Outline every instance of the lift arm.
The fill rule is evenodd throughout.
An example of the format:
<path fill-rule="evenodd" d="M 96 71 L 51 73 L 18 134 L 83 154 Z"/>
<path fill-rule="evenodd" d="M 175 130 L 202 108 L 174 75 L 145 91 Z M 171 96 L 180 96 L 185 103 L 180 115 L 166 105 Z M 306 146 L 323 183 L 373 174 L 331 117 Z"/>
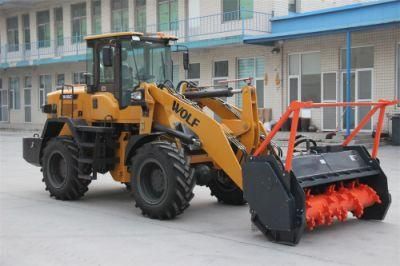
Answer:
<path fill-rule="evenodd" d="M 228 127 L 233 124 L 225 123 L 219 123 L 204 112 L 199 105 L 185 98 L 166 89 L 162 90 L 150 84 L 147 89 L 154 100 L 155 104 L 153 121 L 169 128 L 174 128 L 176 122 L 180 122 L 192 130 L 198 137 L 201 143 L 201 147 L 213 161 L 218 166 L 226 173 L 239 188 L 243 188 L 242 181 L 242 169 L 237 155 L 232 148 L 232 144 L 228 138 L 235 137 L 235 129 Z M 242 90 L 244 102 L 243 112 L 237 112 L 240 117 L 236 117 L 228 110 L 222 111 L 226 116 L 227 120 L 233 121 L 234 120 L 241 122 L 246 128 L 241 134 L 241 143 L 245 148 L 245 152 L 249 152 L 258 144 L 259 138 L 259 126 L 257 114 L 256 98 L 254 88 L 246 86 Z M 199 102 L 204 106 L 215 103 L 216 99 L 212 98 L 204 98 Z M 224 109 L 224 107 L 219 106 L 218 109 Z"/>

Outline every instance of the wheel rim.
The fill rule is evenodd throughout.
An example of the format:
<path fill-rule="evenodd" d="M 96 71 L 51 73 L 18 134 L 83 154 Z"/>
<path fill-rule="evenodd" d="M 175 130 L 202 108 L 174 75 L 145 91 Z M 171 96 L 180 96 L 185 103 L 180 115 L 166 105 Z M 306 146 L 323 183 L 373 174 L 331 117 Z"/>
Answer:
<path fill-rule="evenodd" d="M 67 178 L 67 164 L 65 159 L 63 155 L 59 152 L 56 151 L 51 154 L 49 159 L 48 176 L 49 180 L 53 187 L 57 188 L 61 188 L 65 183 Z"/>
<path fill-rule="evenodd" d="M 139 192 L 142 196 L 145 201 L 150 204 L 158 204 L 163 201 L 166 195 L 168 183 L 165 172 L 163 168 L 159 162 L 153 159 L 149 159 L 143 162 L 141 167 L 139 168 L 138 185 Z"/>

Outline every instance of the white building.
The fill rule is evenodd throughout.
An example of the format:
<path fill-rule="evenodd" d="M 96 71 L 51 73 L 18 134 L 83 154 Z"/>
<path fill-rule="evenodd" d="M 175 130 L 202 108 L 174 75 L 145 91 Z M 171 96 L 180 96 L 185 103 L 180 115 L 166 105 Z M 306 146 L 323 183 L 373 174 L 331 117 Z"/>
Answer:
<path fill-rule="evenodd" d="M 296 78 L 290 73 L 288 77 L 287 64 L 295 60 L 318 64 L 318 72 L 337 72 L 335 87 L 340 85 L 339 52 L 344 43 L 343 35 L 334 35 L 321 38 L 315 37 L 288 41 L 284 41 L 281 53 L 272 53 L 276 45 L 275 41 L 255 46 L 243 44 L 243 39 L 274 34 L 270 20 L 300 12 L 311 11 L 321 8 L 334 7 L 339 10 L 341 5 L 366 1 L 314 0 L 188 0 L 72 0 L 67 1 L 55 0 L 0 0 L 0 127 L 40 128 L 45 119 L 39 108 L 44 103 L 46 93 L 65 83 L 79 83 L 84 82 L 86 48 L 82 38 L 86 35 L 127 30 L 154 32 L 160 31 L 172 33 L 181 39 L 177 43 L 189 46 L 191 65 L 188 78 L 203 85 L 211 84 L 220 80 L 254 76 L 260 107 L 271 108 L 273 116 L 276 120 L 289 102 L 288 84 Z M 394 62 L 393 69 L 388 72 L 374 65 L 373 78 L 375 83 L 385 83 L 382 78 L 395 81 Z M 174 80 L 185 79 L 180 56 L 177 52 L 174 56 Z M 381 53 L 378 45 L 373 51 L 376 64 L 387 58 L 393 61 L 396 56 L 395 48 L 391 53 Z M 366 38 L 373 38 L 368 43 L 378 43 L 381 33 L 378 29 L 374 34 L 354 36 L 362 45 Z M 319 129 L 324 129 L 323 118 L 318 114 L 313 114 L 313 122 Z M 394 44 L 398 42 L 399 30 L 394 28 L 390 41 Z M 373 95 L 393 97 L 393 92 Z M 230 99 L 240 105 L 240 98 Z M 374 90 L 380 90 L 381 87 L 373 85 Z M 337 62 L 330 68 L 325 66 Z M 296 55 L 292 54 L 309 54 L 309 56 Z M 325 49 L 327 45 L 333 47 Z"/>
<path fill-rule="evenodd" d="M 282 77 L 282 85 L 278 86 L 271 84 L 265 88 L 266 104 L 274 110 L 273 117 L 278 119 L 283 110 L 279 113 L 279 108 L 285 108 L 291 102 L 295 100 L 321 102 L 335 102 L 347 100 L 347 89 L 346 78 L 349 72 L 351 76 L 350 101 L 362 102 L 375 101 L 382 99 L 393 100 L 400 97 L 400 1 L 390 0 L 384 0 L 352 5 L 338 8 L 328 9 L 272 19 L 272 32 L 267 34 L 245 38 L 245 43 L 261 45 L 279 48 L 280 63 L 274 62 L 267 73 L 273 73 L 271 68 L 278 69 L 282 67 L 279 73 Z M 312 123 L 317 126 L 320 130 L 329 131 L 346 128 L 346 119 L 350 122 L 349 129 L 355 128 L 370 109 L 369 107 L 357 107 L 346 113 L 342 108 L 330 108 L 312 111 Z M 386 131 L 390 131 L 390 114 L 400 111 L 399 105 L 387 109 L 384 127 Z M 377 113 L 372 120 L 362 129 L 366 131 L 373 131 L 378 114 Z M 347 47 L 351 47 L 351 65 L 348 70 L 346 57 Z"/>

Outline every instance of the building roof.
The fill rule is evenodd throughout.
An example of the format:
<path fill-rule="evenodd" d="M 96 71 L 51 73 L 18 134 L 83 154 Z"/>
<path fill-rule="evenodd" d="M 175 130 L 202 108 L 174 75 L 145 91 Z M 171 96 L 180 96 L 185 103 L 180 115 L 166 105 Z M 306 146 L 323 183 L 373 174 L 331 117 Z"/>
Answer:
<path fill-rule="evenodd" d="M 262 44 L 271 45 L 276 41 L 281 40 L 298 38 L 347 31 L 355 31 L 370 28 L 391 25 L 400 26 L 400 0 L 383 0 L 379 1 L 375 1 L 362 3 L 335 8 L 327 9 L 281 17 L 272 19 L 272 33 L 244 38 L 244 43 L 255 44 Z"/>

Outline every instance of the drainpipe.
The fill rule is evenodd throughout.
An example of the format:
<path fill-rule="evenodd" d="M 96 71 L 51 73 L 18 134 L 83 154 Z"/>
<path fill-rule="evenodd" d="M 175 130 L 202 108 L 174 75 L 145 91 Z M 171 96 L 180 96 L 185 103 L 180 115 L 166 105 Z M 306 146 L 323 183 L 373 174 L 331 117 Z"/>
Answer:
<path fill-rule="evenodd" d="M 350 102 L 351 98 L 351 47 L 351 32 L 347 30 L 346 39 L 347 48 L 346 53 L 346 78 L 346 102 Z M 352 110 L 350 106 L 346 106 L 346 136 L 350 136 L 350 124 L 351 114 Z"/>
<path fill-rule="evenodd" d="M 279 41 L 281 56 L 281 114 L 283 115 L 285 111 L 284 100 L 284 45 L 283 41 Z"/>

